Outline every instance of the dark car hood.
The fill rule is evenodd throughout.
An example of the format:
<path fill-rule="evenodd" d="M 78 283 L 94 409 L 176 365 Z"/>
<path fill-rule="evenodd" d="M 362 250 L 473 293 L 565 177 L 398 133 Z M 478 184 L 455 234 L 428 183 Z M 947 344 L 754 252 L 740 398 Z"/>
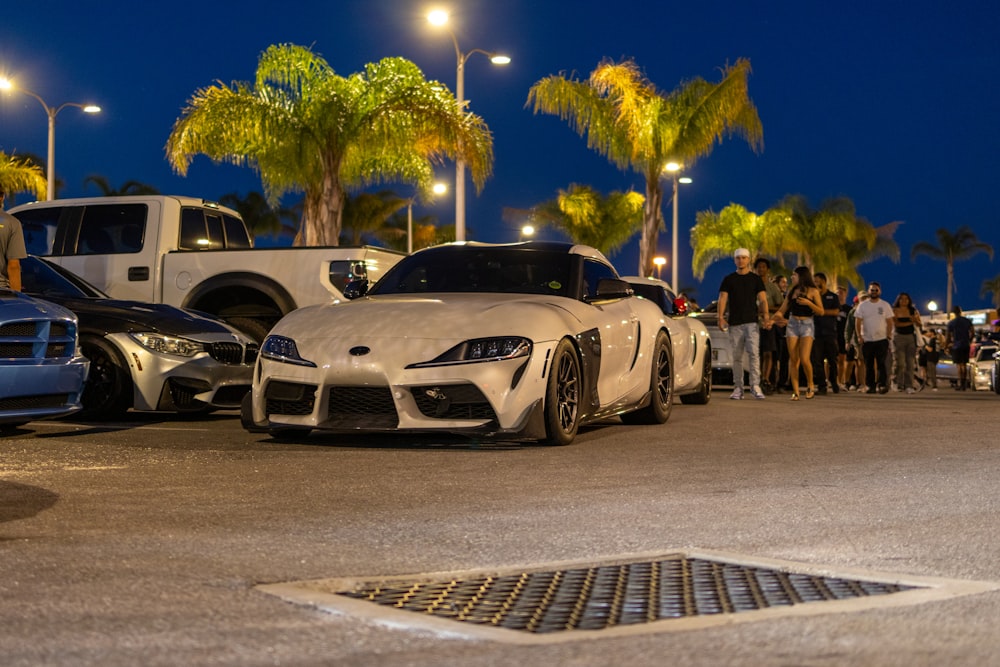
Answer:
<path fill-rule="evenodd" d="M 66 298 L 46 296 L 45 299 L 63 306 L 77 315 L 81 331 L 100 331 L 104 333 L 135 332 L 139 331 L 178 335 L 189 335 L 201 333 L 221 333 L 230 331 L 224 325 L 215 320 L 165 304 L 153 304 L 142 302 L 100 298 Z"/>

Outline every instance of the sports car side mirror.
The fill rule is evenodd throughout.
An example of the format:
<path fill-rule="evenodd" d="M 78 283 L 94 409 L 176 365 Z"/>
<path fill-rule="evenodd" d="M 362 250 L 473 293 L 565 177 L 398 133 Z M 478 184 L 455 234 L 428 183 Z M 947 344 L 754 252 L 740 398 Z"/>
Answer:
<path fill-rule="evenodd" d="M 595 296 L 590 300 L 602 300 L 624 298 L 632 296 L 635 292 L 627 282 L 619 279 L 609 279 L 605 278 L 598 281 L 598 283 Z"/>
<path fill-rule="evenodd" d="M 346 299 L 351 300 L 366 296 L 369 286 L 369 281 L 366 279 L 357 279 L 349 282 L 344 288 L 343 293 Z"/>

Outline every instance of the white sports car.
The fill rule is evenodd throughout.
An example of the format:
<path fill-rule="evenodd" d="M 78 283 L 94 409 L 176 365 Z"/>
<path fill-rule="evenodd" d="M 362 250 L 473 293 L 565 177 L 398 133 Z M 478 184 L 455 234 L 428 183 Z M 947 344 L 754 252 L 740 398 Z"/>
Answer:
<path fill-rule="evenodd" d="M 243 401 L 242 424 L 249 430 L 287 437 L 316 429 L 345 432 L 445 432 L 562 444 L 572 442 L 580 425 L 619 414 L 626 423 L 660 424 L 668 420 L 675 392 L 674 358 L 670 324 L 658 306 L 634 294 L 603 255 L 592 248 L 559 243 L 533 242 L 504 245 L 473 243 L 448 244 L 419 251 L 397 263 L 370 291 L 363 280 L 349 286 L 345 293 L 355 300 L 299 309 L 285 316 L 262 343 L 251 394 Z"/>

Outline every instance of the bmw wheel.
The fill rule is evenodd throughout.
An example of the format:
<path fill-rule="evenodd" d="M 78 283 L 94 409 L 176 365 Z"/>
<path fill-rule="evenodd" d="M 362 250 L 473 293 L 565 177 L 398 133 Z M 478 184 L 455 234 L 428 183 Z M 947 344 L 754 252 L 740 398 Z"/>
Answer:
<path fill-rule="evenodd" d="M 81 351 L 90 361 L 90 368 L 84 388 L 81 401 L 83 409 L 79 416 L 88 419 L 120 418 L 133 404 L 133 385 L 127 364 L 116 348 L 102 338 L 86 337 L 81 340 Z"/>
<path fill-rule="evenodd" d="M 665 423 L 669 418 L 671 411 L 674 397 L 672 351 L 670 341 L 666 333 L 661 330 L 658 334 L 654 345 L 651 368 L 650 401 L 648 405 L 634 412 L 622 414 L 620 419 L 627 424 L 641 424 L 652 425 Z"/>
<path fill-rule="evenodd" d="M 545 405 L 546 444 L 559 445 L 569 444 L 577 434 L 580 422 L 580 402 L 582 378 L 580 363 L 574 346 L 564 338 L 558 345 L 553 356 L 548 378 Z"/>

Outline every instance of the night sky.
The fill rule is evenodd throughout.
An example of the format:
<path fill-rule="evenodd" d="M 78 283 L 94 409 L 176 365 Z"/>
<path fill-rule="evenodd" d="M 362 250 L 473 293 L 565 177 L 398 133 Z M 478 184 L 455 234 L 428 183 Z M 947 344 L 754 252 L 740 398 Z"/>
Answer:
<path fill-rule="evenodd" d="M 700 285 L 691 275 L 688 233 L 699 210 L 719 210 L 734 201 L 760 214 L 787 194 L 802 193 L 817 207 L 828 196 L 847 196 L 873 225 L 904 221 L 895 237 L 903 254 L 899 266 L 884 260 L 860 267 L 865 280 L 880 280 L 887 298 L 908 290 L 924 313 L 929 299 L 945 304 L 946 265 L 925 257 L 909 260 L 914 242 L 935 241 L 934 230 L 967 225 L 1000 252 L 995 197 L 1000 145 L 995 124 L 999 118 L 1000 12 L 992 2 L 778 2 L 754 3 L 649 1 L 458 0 L 435 5 L 449 8 L 460 49 L 506 52 L 514 61 L 502 68 L 475 54 L 466 64 L 466 98 L 495 134 L 495 174 L 479 197 L 469 184 L 467 219 L 470 240 L 516 241 L 518 230 L 500 218 L 503 207 L 529 208 L 576 182 L 608 191 L 644 188 L 639 175 L 622 171 L 591 151 L 564 121 L 525 109 L 528 88 L 541 77 L 562 72 L 585 78 L 603 58 L 632 58 L 664 93 L 695 76 L 717 81 L 720 66 L 744 56 L 753 64 L 750 91 L 764 126 L 764 151 L 756 156 L 740 138 L 728 139 L 691 168 L 680 196 L 680 285 L 694 287 L 699 302 L 711 302 L 731 262 L 715 263 Z M 448 33 L 431 28 L 424 17 L 431 4 L 407 0 L 334 0 L 302 2 L 54 2 L 8 4 L 0 18 L 0 71 L 54 106 L 67 102 L 94 102 L 104 109 L 95 117 L 67 107 L 58 116 L 55 160 L 63 197 L 99 195 L 83 178 L 97 173 L 117 188 L 130 179 L 152 184 L 163 192 L 217 199 L 226 193 L 262 190 L 254 171 L 196 159 L 186 179 L 174 175 L 164 157 L 164 143 L 182 107 L 197 88 L 219 81 L 252 80 L 260 51 L 277 42 L 312 46 L 341 76 L 360 71 L 365 64 L 388 56 L 403 56 L 455 90 L 455 52 Z M 20 93 L 0 94 L 0 151 L 46 155 L 46 116 L 37 101 Z M 999 266 L 981 254 L 956 264 L 957 304 L 967 309 L 987 307 L 990 299 L 979 297 L 981 282 L 1000 273 Z M 638 235 L 611 260 L 624 275 L 637 272 Z M 453 223 L 454 201 L 448 195 L 414 213 Z M 670 229 L 660 234 L 659 254 L 670 255 Z M 453 164 L 439 168 L 441 181 L 453 178 Z M 411 196 L 410 186 L 394 187 L 401 196 Z"/>

